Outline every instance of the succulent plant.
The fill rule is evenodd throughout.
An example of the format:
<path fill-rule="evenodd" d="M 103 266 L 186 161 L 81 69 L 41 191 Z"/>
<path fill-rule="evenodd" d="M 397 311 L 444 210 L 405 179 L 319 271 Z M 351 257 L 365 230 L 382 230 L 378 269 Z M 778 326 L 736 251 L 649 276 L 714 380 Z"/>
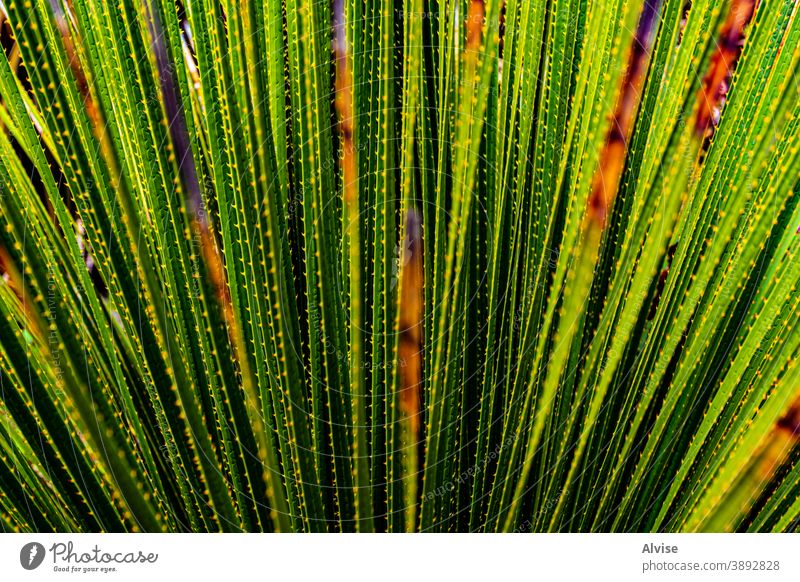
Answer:
<path fill-rule="evenodd" d="M 800 20 L 797 0 L 332 0 L 177 0 L 4 0 L 0 7 L 0 326 L 0 526 L 6 531 L 795 531 L 800 523 L 800 293 Z"/>

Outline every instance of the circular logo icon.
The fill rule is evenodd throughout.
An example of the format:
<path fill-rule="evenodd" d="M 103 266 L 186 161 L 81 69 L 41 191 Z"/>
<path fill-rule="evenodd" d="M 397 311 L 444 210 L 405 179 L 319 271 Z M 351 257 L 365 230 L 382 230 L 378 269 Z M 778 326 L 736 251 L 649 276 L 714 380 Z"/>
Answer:
<path fill-rule="evenodd" d="M 44 546 L 37 542 L 30 542 L 23 546 L 20 552 L 20 562 L 23 568 L 27 570 L 33 570 L 40 566 L 44 559 L 46 554 Z"/>

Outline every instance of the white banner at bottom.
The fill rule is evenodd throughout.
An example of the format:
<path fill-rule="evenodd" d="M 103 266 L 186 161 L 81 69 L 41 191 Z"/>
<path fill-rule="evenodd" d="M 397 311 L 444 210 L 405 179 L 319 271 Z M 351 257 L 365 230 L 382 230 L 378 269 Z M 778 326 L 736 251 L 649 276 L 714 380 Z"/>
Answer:
<path fill-rule="evenodd" d="M 0 577 L 1 581 L 92 580 L 114 582 L 152 580 L 209 580 L 229 582 L 240 579 L 343 582 L 394 582 L 512 580 L 597 580 L 776 581 L 800 581 L 800 534 L 392 534 L 1 534 L 0 539 Z"/>

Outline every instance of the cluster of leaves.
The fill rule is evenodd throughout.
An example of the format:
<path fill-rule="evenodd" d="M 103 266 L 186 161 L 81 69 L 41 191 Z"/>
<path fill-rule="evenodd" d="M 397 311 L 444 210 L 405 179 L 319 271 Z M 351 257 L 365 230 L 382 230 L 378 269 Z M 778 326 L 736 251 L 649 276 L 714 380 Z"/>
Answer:
<path fill-rule="evenodd" d="M 795 329 L 800 313 L 800 20 L 797 0 L 258 0 L 2 0 L 0 21 L 0 393 L 0 523 L 4 531 L 416 531 L 797 530 L 800 524 L 800 333 Z"/>

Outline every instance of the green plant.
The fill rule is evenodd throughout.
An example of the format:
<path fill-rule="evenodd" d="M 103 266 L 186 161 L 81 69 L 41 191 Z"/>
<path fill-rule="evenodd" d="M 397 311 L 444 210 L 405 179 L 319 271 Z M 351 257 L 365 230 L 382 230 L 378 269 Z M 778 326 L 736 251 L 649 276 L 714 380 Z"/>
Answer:
<path fill-rule="evenodd" d="M 9 531 L 330 531 L 797 530 L 800 513 L 799 378 L 800 238 L 800 23 L 797 0 L 550 0 L 338 0 L 190 1 L 4 0 L 0 68 L 0 271 L 0 525 Z"/>

